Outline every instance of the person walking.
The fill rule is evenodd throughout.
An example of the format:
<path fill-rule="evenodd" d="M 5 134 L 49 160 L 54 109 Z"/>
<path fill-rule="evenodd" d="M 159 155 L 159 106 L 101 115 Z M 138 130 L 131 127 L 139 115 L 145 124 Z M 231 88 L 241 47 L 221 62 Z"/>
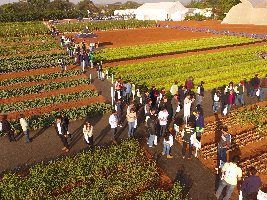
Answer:
<path fill-rule="evenodd" d="M 218 152 L 219 168 L 221 168 L 227 161 L 227 150 L 229 150 L 231 146 L 231 136 L 232 138 L 231 134 L 228 133 L 228 129 L 225 125 L 225 127 L 223 127 L 222 132 L 221 130 L 222 134 L 218 145 Z"/>
<path fill-rule="evenodd" d="M 241 168 L 237 166 L 238 158 L 236 155 L 235 158 L 234 156 L 231 162 L 229 162 L 225 163 L 221 171 L 222 171 L 222 175 L 220 183 L 218 188 L 216 192 L 216 198 L 219 199 L 224 188 L 227 187 L 226 191 L 226 195 L 224 196 L 223 200 L 228 200 L 230 199 L 235 187 L 237 186 L 238 179 L 239 180 L 241 180 L 242 176 L 242 170 Z"/>
<path fill-rule="evenodd" d="M 125 84 L 124 89 L 125 87 L 125 100 L 126 104 L 128 104 L 130 100 L 131 97 L 132 87 L 130 83 L 130 82 L 127 81 Z"/>
<path fill-rule="evenodd" d="M 153 146 L 153 142 L 156 146 L 157 144 L 157 123 L 156 110 L 151 110 L 151 112 L 150 116 L 147 116 L 147 131 L 149 136 L 148 140 L 148 144 L 151 149 Z"/>
<path fill-rule="evenodd" d="M 91 122 L 87 121 L 84 126 L 83 129 L 84 138 L 86 142 L 86 144 L 92 147 L 93 147 L 93 126 L 89 123 Z"/>
<path fill-rule="evenodd" d="M 103 80 L 103 70 L 102 63 L 101 65 L 98 61 L 97 66 L 97 72 L 98 78 L 99 80 Z"/>
<path fill-rule="evenodd" d="M 238 105 L 239 103 L 243 106 L 245 105 L 244 100 L 244 96 L 245 88 L 244 83 L 243 81 L 239 81 L 241 82 L 237 85 L 236 86 L 234 89 L 236 95 L 235 100 L 235 105 Z"/>
<path fill-rule="evenodd" d="M 126 116 L 128 123 L 129 128 L 128 132 L 128 136 L 129 138 L 134 136 L 134 132 L 135 124 L 137 117 L 135 110 L 132 108 L 131 107 L 130 114 L 129 112 Z"/>
<path fill-rule="evenodd" d="M 112 133 L 112 139 L 113 143 L 117 144 L 116 139 L 115 141 L 115 136 L 117 132 L 118 123 L 119 123 L 116 110 L 113 110 L 112 113 L 109 118 L 109 123 L 111 127 Z"/>
<path fill-rule="evenodd" d="M 179 95 L 175 94 L 172 99 L 171 101 L 172 109 L 172 119 L 175 119 L 176 112 L 177 114 L 180 110 L 180 108 L 178 96 Z"/>
<path fill-rule="evenodd" d="M 61 115 L 62 119 L 62 123 L 63 123 L 66 129 L 68 137 L 71 139 L 72 137 L 71 133 L 69 131 L 69 118 L 65 115 L 66 114 L 62 112 Z"/>
<path fill-rule="evenodd" d="M 0 120 L 1 126 L 0 131 L 2 131 L 2 133 L 7 135 L 10 142 L 15 141 L 16 141 L 14 134 L 14 132 L 12 130 L 10 122 L 7 119 L 7 115 L 2 115 L 0 116 Z"/>
<path fill-rule="evenodd" d="M 163 146 L 163 150 L 162 155 L 165 155 L 166 154 L 168 159 L 170 159 L 174 157 L 170 155 L 170 151 L 172 146 L 173 146 L 173 136 L 168 132 L 167 131 L 164 135 Z"/>
<path fill-rule="evenodd" d="M 161 137 L 166 131 L 168 120 L 169 113 L 168 112 L 166 108 L 164 108 L 159 112 L 158 117 L 160 128 L 159 137 Z"/>
<path fill-rule="evenodd" d="M 194 133 L 194 123 L 190 121 L 185 127 L 183 130 L 181 136 L 182 134 L 182 156 L 184 160 L 186 157 L 186 151 L 188 144 L 189 146 L 189 154 L 188 159 L 191 159 L 192 155 L 192 147 L 191 138 Z"/>
<path fill-rule="evenodd" d="M 25 135 L 26 139 L 26 143 L 29 143 L 31 141 L 29 135 L 29 127 L 27 122 L 23 114 L 20 114 L 20 119 L 19 119 L 22 130 L 24 135 Z"/>
<path fill-rule="evenodd" d="M 257 169 L 256 171 L 255 167 L 251 167 L 250 166 L 248 174 L 249 173 L 248 177 L 245 178 L 241 186 L 242 195 L 242 199 L 245 200 L 257 200 L 258 193 L 260 188 L 261 188 L 262 184 L 262 182 L 259 176 L 255 175 L 257 174 Z"/>
<path fill-rule="evenodd" d="M 204 88 L 203 84 L 204 86 L 204 81 L 200 81 L 202 82 L 198 85 L 197 89 L 196 100 L 196 106 L 201 105 L 204 97 Z"/>
<path fill-rule="evenodd" d="M 67 130 L 63 122 L 62 123 L 62 119 L 59 115 L 58 117 L 56 117 L 55 127 L 57 135 L 60 137 L 61 141 L 62 142 L 64 147 L 62 149 L 63 151 L 68 152 L 69 152 L 69 147 L 70 149 L 67 139 Z"/>

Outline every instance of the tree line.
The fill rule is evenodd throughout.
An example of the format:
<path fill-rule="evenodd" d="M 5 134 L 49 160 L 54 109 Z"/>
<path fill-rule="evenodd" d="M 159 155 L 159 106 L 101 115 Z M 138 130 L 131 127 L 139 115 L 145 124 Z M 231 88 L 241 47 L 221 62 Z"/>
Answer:
<path fill-rule="evenodd" d="M 0 22 L 28 21 L 43 20 L 53 20 L 58 19 L 90 17 L 95 17 L 100 15 L 104 16 L 111 15 L 115 9 L 126 8 L 132 8 L 138 6 L 133 2 L 127 2 L 124 4 L 110 4 L 106 6 L 97 6 L 90 0 L 82 0 L 77 4 L 72 3 L 68 0 L 52 0 L 54 1 L 46 0 L 20 0 L 19 2 L 6 4 L 0 6 Z"/>

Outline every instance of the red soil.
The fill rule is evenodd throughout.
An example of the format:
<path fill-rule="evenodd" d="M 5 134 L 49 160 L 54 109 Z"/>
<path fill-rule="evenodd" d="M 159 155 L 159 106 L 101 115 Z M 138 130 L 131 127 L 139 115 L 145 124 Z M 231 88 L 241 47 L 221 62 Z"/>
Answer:
<path fill-rule="evenodd" d="M 55 104 L 38 108 L 35 108 L 23 111 L 23 113 L 25 116 L 26 117 L 34 115 L 39 115 L 47 113 L 49 113 L 52 111 L 53 111 L 72 108 L 79 107 L 92 104 L 95 103 L 105 102 L 106 101 L 104 97 L 103 96 L 100 96 L 96 97 L 82 99 L 77 101 L 78 100 L 63 103 Z M 8 119 L 10 120 L 17 119 L 21 113 L 22 112 L 12 112 L 8 114 Z"/>
<path fill-rule="evenodd" d="M 4 103 L 6 104 L 18 102 L 22 101 L 26 101 L 31 99 L 40 98 L 44 98 L 50 96 L 55 96 L 61 94 L 65 94 L 77 92 L 85 90 L 96 90 L 95 86 L 93 85 L 89 85 L 85 84 L 87 85 L 80 85 L 75 87 L 63 88 L 56 90 L 47 91 L 43 93 L 34 94 L 30 94 L 22 96 L 15 97 L 4 99 L 0 99 L 0 103 Z"/>

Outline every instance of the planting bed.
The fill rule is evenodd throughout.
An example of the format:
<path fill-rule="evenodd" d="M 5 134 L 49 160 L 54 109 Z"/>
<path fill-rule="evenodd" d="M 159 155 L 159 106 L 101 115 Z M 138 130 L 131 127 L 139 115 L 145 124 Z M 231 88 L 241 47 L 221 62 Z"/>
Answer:
<path fill-rule="evenodd" d="M 236 155 L 240 156 L 241 160 L 240 165 L 242 168 L 244 175 L 250 166 L 254 166 L 258 171 L 260 175 L 263 179 L 267 174 L 266 159 L 267 149 L 267 135 L 266 131 L 267 125 L 267 120 L 266 116 L 267 110 L 267 101 L 261 103 L 236 110 L 230 113 L 230 116 L 226 117 L 219 116 L 214 119 L 214 117 L 208 118 L 204 134 L 202 140 L 202 146 L 201 157 L 202 162 L 212 169 L 216 167 L 215 162 L 213 162 L 217 160 L 217 144 L 218 144 L 221 132 L 220 131 L 221 127 L 227 125 L 232 136 L 232 143 L 231 150 L 229 153 L 230 156 Z M 265 187 L 267 184 L 264 180 Z"/>

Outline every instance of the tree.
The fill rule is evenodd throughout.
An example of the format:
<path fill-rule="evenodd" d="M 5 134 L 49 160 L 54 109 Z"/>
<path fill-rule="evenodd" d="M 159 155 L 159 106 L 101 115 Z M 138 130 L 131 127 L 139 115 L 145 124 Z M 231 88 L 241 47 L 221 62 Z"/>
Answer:
<path fill-rule="evenodd" d="M 49 10 L 56 10 L 63 11 L 67 11 L 75 9 L 74 4 L 70 2 L 68 1 L 70 0 L 56 0 L 52 1 L 49 5 Z"/>
<path fill-rule="evenodd" d="M 95 6 L 93 2 L 89 0 L 83 0 L 79 2 L 76 6 L 77 9 L 84 12 L 86 15 L 87 17 L 87 9 L 88 11 L 89 9 L 90 13 L 95 13 L 99 11 L 99 9 Z"/>

